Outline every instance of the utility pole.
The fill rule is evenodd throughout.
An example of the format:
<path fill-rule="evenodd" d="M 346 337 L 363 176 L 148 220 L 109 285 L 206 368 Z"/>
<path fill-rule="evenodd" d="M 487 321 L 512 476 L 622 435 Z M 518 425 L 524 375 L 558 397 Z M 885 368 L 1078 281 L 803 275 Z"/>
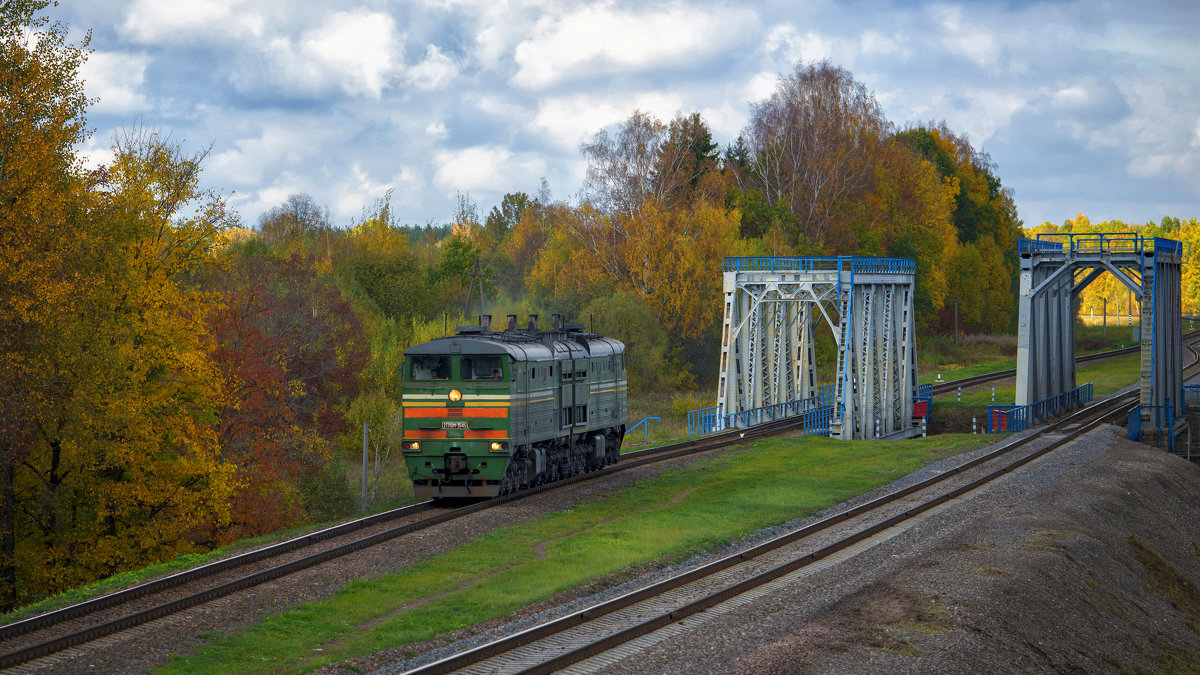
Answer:
<path fill-rule="evenodd" d="M 364 419 L 363 429 L 362 464 L 361 493 L 361 513 L 365 514 L 367 509 L 367 499 L 368 477 L 369 464 L 368 459 L 369 431 L 369 423 Z"/>
<path fill-rule="evenodd" d="M 959 341 L 958 336 L 959 331 L 958 327 L 959 323 L 959 302 L 957 298 L 954 301 L 954 344 L 957 345 Z"/>
<path fill-rule="evenodd" d="M 474 264 L 473 268 L 468 277 L 468 293 L 464 310 L 464 317 L 470 317 L 469 309 L 473 288 L 477 279 L 479 291 L 480 305 L 480 315 L 487 314 L 483 282 L 485 276 L 481 262 L 477 259 Z"/>

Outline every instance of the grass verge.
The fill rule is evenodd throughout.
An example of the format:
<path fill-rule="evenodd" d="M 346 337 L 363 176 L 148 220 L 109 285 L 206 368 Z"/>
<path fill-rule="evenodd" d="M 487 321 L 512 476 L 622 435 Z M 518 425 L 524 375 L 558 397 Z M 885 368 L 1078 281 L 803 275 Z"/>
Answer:
<path fill-rule="evenodd" d="M 161 673 L 221 672 L 303 672 L 383 649 L 408 645 L 514 613 L 525 607 L 631 567 L 714 549 L 757 530 L 803 516 L 885 484 L 955 450 L 983 445 L 983 436 L 944 436 L 915 440 L 842 442 L 812 437 L 761 440 L 740 451 L 705 460 L 563 512 L 554 513 L 517 526 L 501 529 L 402 571 L 375 579 L 354 582 L 324 601 L 302 605 L 228 637 L 217 639 L 193 655 L 174 657 Z"/>

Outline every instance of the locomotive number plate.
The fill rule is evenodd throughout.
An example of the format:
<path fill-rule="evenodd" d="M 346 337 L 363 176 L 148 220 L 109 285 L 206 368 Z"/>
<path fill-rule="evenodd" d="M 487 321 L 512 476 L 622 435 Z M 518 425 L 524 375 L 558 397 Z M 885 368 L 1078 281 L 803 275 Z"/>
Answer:
<path fill-rule="evenodd" d="M 444 421 L 440 424 L 443 430 L 464 430 L 468 429 L 468 422 L 464 420 L 465 421 Z"/>

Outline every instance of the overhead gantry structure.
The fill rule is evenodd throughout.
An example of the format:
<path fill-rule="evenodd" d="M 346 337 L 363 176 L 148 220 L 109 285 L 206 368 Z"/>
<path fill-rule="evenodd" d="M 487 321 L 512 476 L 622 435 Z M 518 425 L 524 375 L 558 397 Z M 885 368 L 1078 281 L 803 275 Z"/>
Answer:
<path fill-rule="evenodd" d="M 1106 271 L 1132 292 L 1141 305 L 1140 343 L 1141 349 L 1141 412 L 1146 420 L 1156 408 L 1170 407 L 1176 419 L 1183 415 L 1181 279 L 1186 250 L 1181 242 L 1162 238 L 1147 238 L 1134 233 L 1099 233 L 1091 234 L 1044 234 L 1019 241 L 1020 275 L 1018 343 L 1015 404 L 1030 405 L 1075 388 L 1074 323 L 1078 294 Z"/>
<path fill-rule="evenodd" d="M 814 331 L 822 321 L 830 328 L 837 347 L 837 366 L 832 389 L 830 436 L 846 439 L 911 436 L 917 431 L 913 425 L 913 400 L 917 393 L 914 308 L 915 263 L 908 259 L 856 257 L 800 258 L 726 258 L 724 265 L 724 306 L 716 418 L 720 421 L 735 413 L 819 397 L 815 356 Z"/>

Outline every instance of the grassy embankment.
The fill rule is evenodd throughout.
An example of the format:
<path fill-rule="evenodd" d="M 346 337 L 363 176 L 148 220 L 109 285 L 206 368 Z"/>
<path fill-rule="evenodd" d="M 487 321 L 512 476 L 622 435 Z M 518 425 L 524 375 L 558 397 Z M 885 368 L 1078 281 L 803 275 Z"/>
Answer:
<path fill-rule="evenodd" d="M 208 635 L 209 645 L 193 656 L 175 658 L 162 672 L 303 672 L 381 649 L 412 644 L 513 613 L 529 605 L 581 587 L 598 590 L 629 567 L 668 564 L 723 545 L 762 528 L 810 514 L 844 499 L 869 491 L 959 449 L 983 445 L 984 436 L 945 436 L 905 441 L 840 442 L 816 437 L 767 439 L 719 457 L 703 460 L 603 498 L 494 532 L 395 574 L 351 584 L 328 599 L 273 616 L 232 636 Z"/>

